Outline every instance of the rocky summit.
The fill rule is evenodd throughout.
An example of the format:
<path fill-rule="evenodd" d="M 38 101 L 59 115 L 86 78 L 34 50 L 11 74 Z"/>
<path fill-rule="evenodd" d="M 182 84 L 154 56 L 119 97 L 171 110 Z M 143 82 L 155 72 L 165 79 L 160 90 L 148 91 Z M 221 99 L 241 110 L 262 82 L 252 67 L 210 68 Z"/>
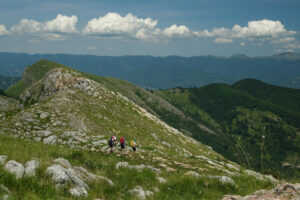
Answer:
<path fill-rule="evenodd" d="M 139 105 L 115 87 L 117 80 L 92 76 L 49 61 L 42 60 L 26 69 L 22 79 L 9 89 L 11 93 L 18 94 L 18 100 L 14 100 L 7 97 L 0 97 L 6 101 L 0 104 L 0 172 L 0 199 L 71 199 L 75 198 L 84 199 L 221 199 L 225 194 L 246 195 L 260 189 L 270 189 L 278 184 L 278 180 L 271 176 L 263 175 L 240 166 L 226 159 L 208 146 L 202 144 L 163 122 L 146 108 Z M 108 140 L 111 135 L 116 135 L 118 139 L 123 136 L 126 142 L 125 149 L 121 150 L 118 144 L 111 154 L 108 144 Z M 133 152 L 129 144 L 132 139 L 136 140 L 137 151 Z"/>

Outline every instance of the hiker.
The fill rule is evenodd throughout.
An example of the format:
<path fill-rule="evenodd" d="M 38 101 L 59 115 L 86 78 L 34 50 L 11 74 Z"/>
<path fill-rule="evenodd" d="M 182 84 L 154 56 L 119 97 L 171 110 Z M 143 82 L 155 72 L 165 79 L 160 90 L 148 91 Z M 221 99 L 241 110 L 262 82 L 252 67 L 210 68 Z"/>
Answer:
<path fill-rule="evenodd" d="M 130 146 L 131 146 L 133 151 L 136 152 L 136 139 L 132 140 L 131 141 Z"/>
<path fill-rule="evenodd" d="M 116 136 L 112 135 L 114 136 L 111 136 L 108 142 L 109 146 L 111 149 L 110 153 L 111 152 L 112 154 L 113 150 L 114 145 L 115 147 L 116 141 Z"/>
<path fill-rule="evenodd" d="M 124 148 L 125 150 L 125 137 L 120 137 L 120 138 L 121 152 Z"/>

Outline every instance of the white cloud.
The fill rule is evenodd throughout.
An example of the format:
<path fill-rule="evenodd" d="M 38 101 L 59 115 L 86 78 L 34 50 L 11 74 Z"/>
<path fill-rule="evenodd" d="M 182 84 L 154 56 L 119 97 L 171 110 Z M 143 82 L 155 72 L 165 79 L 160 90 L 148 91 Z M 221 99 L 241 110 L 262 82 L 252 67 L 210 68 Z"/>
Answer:
<path fill-rule="evenodd" d="M 165 40 L 172 38 L 180 38 L 187 37 L 191 35 L 191 31 L 187 26 L 183 25 L 179 25 L 179 26 L 175 24 L 162 30 L 157 27 L 158 21 L 150 18 L 139 18 L 135 16 L 130 13 L 123 17 L 117 13 L 109 13 L 105 15 L 106 16 L 91 19 L 83 30 L 83 34 L 90 35 L 105 37 L 127 36 L 135 39 L 146 40 L 152 40 L 157 41 L 162 39 Z"/>
<path fill-rule="evenodd" d="M 248 26 L 244 27 L 242 27 L 239 25 L 235 25 L 233 26 L 232 31 L 233 37 L 242 37 L 240 38 L 249 37 L 258 37 L 269 36 L 274 37 L 282 35 L 292 35 L 296 33 L 293 31 L 287 31 L 284 26 L 280 21 L 274 21 L 266 19 L 262 19 L 264 20 L 252 21 L 248 21 Z"/>
<path fill-rule="evenodd" d="M 246 45 L 245 42 L 240 42 L 240 46 L 245 46 Z"/>
<path fill-rule="evenodd" d="M 44 22 L 46 23 L 41 23 L 34 20 L 28 19 L 23 19 L 17 24 L 13 26 L 12 26 L 11 30 L 12 32 L 24 35 L 29 35 L 34 37 L 38 37 L 49 40 L 64 40 L 68 37 L 64 34 L 76 33 L 78 32 L 76 29 L 76 24 L 78 19 L 77 17 L 73 15 L 70 17 L 64 15 L 58 14 L 56 18 L 50 21 Z"/>
<path fill-rule="evenodd" d="M 9 33 L 6 28 L 5 25 L 0 25 L 0 36 L 9 34 Z"/>
<path fill-rule="evenodd" d="M 23 19 L 16 25 L 12 26 L 11 31 L 16 33 L 23 34 L 34 34 L 42 31 L 43 27 L 44 26 L 40 23 L 36 21 L 28 19 Z"/>
<path fill-rule="evenodd" d="M 117 13 L 109 13 L 104 16 L 97 19 L 98 18 L 91 19 L 83 30 L 84 35 L 85 34 L 105 36 L 114 36 L 123 35 L 125 34 L 134 37 L 136 37 L 138 31 L 140 35 L 145 34 L 150 30 L 154 30 L 157 24 L 157 21 L 150 18 L 144 18 L 146 19 L 139 18 L 135 16 L 130 13 L 128 14 L 124 17 L 121 16 Z"/>
<path fill-rule="evenodd" d="M 76 24 L 78 20 L 78 18 L 74 15 L 73 15 L 70 17 L 64 15 L 58 14 L 56 18 L 55 19 L 51 21 L 47 21 L 44 25 L 44 30 L 50 32 L 69 33 L 75 33 L 79 32 L 76 30 Z"/>
<path fill-rule="evenodd" d="M 232 39 L 224 38 L 217 38 L 213 41 L 216 43 L 231 43 L 234 41 Z"/>
<path fill-rule="evenodd" d="M 176 37 L 185 37 L 189 36 L 191 31 L 190 32 L 189 28 L 184 25 L 177 26 L 176 24 L 173 25 L 164 29 L 163 31 L 163 35 L 169 38 Z"/>
<path fill-rule="evenodd" d="M 264 20 L 249 21 L 247 26 L 242 27 L 242 26 L 236 24 L 230 29 L 224 27 L 218 28 L 214 28 L 212 31 L 206 30 L 198 32 L 197 37 L 217 37 L 214 41 L 218 43 L 231 42 L 230 39 L 232 40 L 237 38 L 241 38 L 245 39 L 246 37 L 249 41 L 253 41 L 256 37 L 263 41 L 272 39 L 273 38 L 279 38 L 279 41 L 283 43 L 288 41 L 293 40 L 293 37 L 288 37 L 297 33 L 291 30 L 286 30 L 283 24 L 279 21 L 274 21 L 266 19 L 262 19 Z M 281 38 L 285 36 L 285 39 Z M 223 39 L 226 38 L 226 40 Z"/>

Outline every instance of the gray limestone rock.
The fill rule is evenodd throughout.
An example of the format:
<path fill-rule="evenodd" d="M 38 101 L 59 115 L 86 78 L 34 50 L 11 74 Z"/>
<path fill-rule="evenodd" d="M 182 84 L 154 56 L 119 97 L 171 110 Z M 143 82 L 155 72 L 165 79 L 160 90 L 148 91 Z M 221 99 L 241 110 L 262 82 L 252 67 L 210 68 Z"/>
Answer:
<path fill-rule="evenodd" d="M 53 161 L 53 162 L 62 166 L 66 168 L 71 168 L 72 166 L 69 161 L 63 158 L 58 158 L 54 160 Z"/>
<path fill-rule="evenodd" d="M 88 195 L 88 194 L 87 190 L 83 187 L 76 187 L 69 189 L 69 193 L 73 196 L 78 197 L 83 197 L 81 196 L 87 197 Z"/>
<path fill-rule="evenodd" d="M 53 133 L 47 130 L 39 130 L 41 131 L 37 131 L 36 134 L 38 137 L 47 137 Z"/>
<path fill-rule="evenodd" d="M 15 161 L 15 160 L 11 160 L 9 161 L 5 164 L 4 169 L 15 175 L 17 179 L 22 178 L 24 174 L 25 170 L 23 165 L 22 164 Z"/>
<path fill-rule="evenodd" d="M 0 155 L 0 165 L 4 165 L 8 157 L 5 155 Z"/>
<path fill-rule="evenodd" d="M 142 187 L 138 186 L 137 185 L 134 189 L 130 190 L 129 189 L 129 193 L 137 196 L 139 198 L 137 199 L 143 200 L 147 198 L 148 196 L 152 196 L 153 194 L 153 192 L 149 191 L 144 191 L 144 189 Z"/>
<path fill-rule="evenodd" d="M 56 144 L 57 138 L 57 136 L 55 135 L 51 135 L 53 136 L 50 136 L 44 139 L 43 142 L 44 144 L 48 144 L 52 145 Z"/>
<path fill-rule="evenodd" d="M 52 176 L 52 180 L 58 185 L 63 185 L 71 181 L 70 180 L 70 179 L 67 172 L 66 173 L 66 168 L 62 167 L 61 165 L 55 164 L 47 168 L 46 173 Z"/>
<path fill-rule="evenodd" d="M 25 176 L 29 177 L 31 176 L 35 176 L 36 170 L 40 165 L 39 161 L 35 160 L 31 160 L 25 163 Z"/>

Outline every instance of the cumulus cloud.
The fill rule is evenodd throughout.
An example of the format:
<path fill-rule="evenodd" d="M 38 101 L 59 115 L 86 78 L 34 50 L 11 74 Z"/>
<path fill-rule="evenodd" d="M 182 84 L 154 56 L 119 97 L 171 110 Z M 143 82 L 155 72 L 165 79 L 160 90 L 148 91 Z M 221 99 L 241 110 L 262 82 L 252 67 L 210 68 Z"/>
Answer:
<path fill-rule="evenodd" d="M 232 39 L 224 38 L 217 38 L 213 41 L 216 43 L 231 43 L 234 41 Z"/>
<path fill-rule="evenodd" d="M 0 36 L 9 34 L 9 33 L 6 28 L 5 25 L 0 25 Z"/>
<path fill-rule="evenodd" d="M 36 21 L 28 19 L 22 19 L 18 24 L 13 26 L 11 29 L 11 31 L 16 33 L 23 34 L 34 34 L 39 32 L 42 31 L 43 27 L 44 26 L 40 23 Z"/>
<path fill-rule="evenodd" d="M 41 23 L 34 20 L 28 19 L 23 19 L 17 24 L 13 26 L 12 25 L 11 32 L 12 32 L 24 35 L 28 35 L 32 36 L 39 37 L 49 40 L 64 40 L 68 37 L 64 34 L 76 33 L 78 32 L 76 29 L 76 24 L 78 19 L 74 14 L 70 17 L 64 15 L 58 14 L 56 18 L 50 21 L 46 21 L 45 23 Z"/>
<path fill-rule="evenodd" d="M 274 21 L 266 19 L 262 19 L 264 20 L 253 21 L 249 21 L 247 26 L 242 27 L 242 26 L 236 24 L 230 29 L 224 27 L 220 28 L 216 28 L 211 31 L 205 30 L 201 32 L 200 32 L 199 36 L 202 37 L 217 37 L 238 38 L 248 38 L 265 37 L 269 37 L 290 36 L 296 34 L 296 32 L 294 31 L 290 31 L 286 30 L 283 24 L 279 21 Z"/>
<path fill-rule="evenodd" d="M 191 31 L 190 32 L 189 28 L 184 25 L 177 26 L 175 23 L 174 25 L 173 25 L 169 27 L 164 29 L 163 31 L 163 35 L 170 38 L 175 37 L 185 37 L 189 36 Z"/>
<path fill-rule="evenodd" d="M 98 18 L 91 19 L 83 30 L 84 35 L 85 34 L 93 35 L 108 36 L 114 36 L 123 35 L 125 34 L 130 36 L 135 37 L 140 30 L 141 33 L 141 31 L 145 33 L 150 30 L 154 30 L 157 24 L 157 21 L 150 18 L 143 19 L 135 16 L 130 13 L 123 17 L 121 16 L 117 13 L 109 13 L 104 16 L 97 19 Z"/>
<path fill-rule="evenodd" d="M 246 26 L 243 26 L 236 24 L 231 28 L 223 27 L 216 27 L 210 30 L 206 29 L 202 30 L 191 30 L 188 26 L 175 24 L 164 27 L 158 27 L 158 21 L 148 17 L 146 18 L 140 18 L 130 13 L 124 16 L 117 13 L 110 12 L 103 16 L 89 20 L 86 26 L 79 32 L 76 28 L 76 26 L 78 19 L 76 15 L 69 16 L 58 14 L 55 19 L 44 22 L 40 22 L 30 19 L 23 19 L 17 24 L 7 31 L 4 25 L 0 25 L 0 35 L 15 33 L 25 35 L 29 35 L 31 39 L 62 40 L 64 40 L 68 38 L 70 34 L 76 34 L 76 33 L 91 37 L 106 37 L 122 39 L 127 38 L 140 40 L 157 41 L 167 41 L 178 38 L 187 38 L 192 39 L 209 38 L 216 43 L 231 43 L 235 40 L 239 40 L 239 44 L 243 46 L 245 45 L 244 41 L 249 41 L 257 43 L 268 41 L 278 48 L 285 48 L 282 46 L 295 46 L 296 49 L 298 43 L 294 36 L 296 32 L 291 30 L 287 30 L 283 24 L 279 21 L 265 19 L 253 21 L 249 21 Z"/>
<path fill-rule="evenodd" d="M 130 13 L 123 17 L 117 13 L 109 13 L 105 15 L 106 16 L 91 19 L 83 30 L 83 34 L 90 35 L 106 37 L 127 36 L 135 39 L 148 40 L 156 40 L 173 38 L 177 37 L 181 38 L 190 36 L 191 32 L 189 28 L 184 25 L 179 25 L 179 26 L 175 24 L 162 30 L 157 27 L 158 21 L 150 18 L 139 18 L 135 16 Z"/>
<path fill-rule="evenodd" d="M 64 15 L 58 14 L 56 18 L 55 19 L 51 21 L 47 21 L 44 25 L 44 30 L 48 31 L 49 32 L 68 33 L 75 33 L 79 32 L 76 30 L 76 24 L 78 20 L 78 18 L 74 15 L 73 15 L 70 17 Z"/>

